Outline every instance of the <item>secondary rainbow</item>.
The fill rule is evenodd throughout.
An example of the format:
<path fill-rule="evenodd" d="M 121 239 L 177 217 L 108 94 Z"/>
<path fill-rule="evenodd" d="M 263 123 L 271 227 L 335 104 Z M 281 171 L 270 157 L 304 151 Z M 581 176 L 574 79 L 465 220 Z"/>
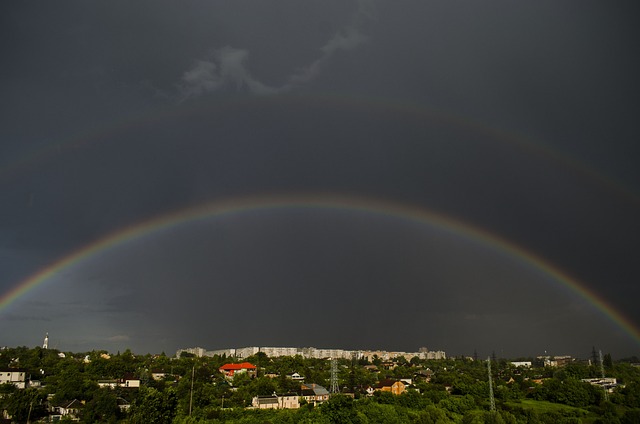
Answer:
<path fill-rule="evenodd" d="M 138 223 L 111 234 L 77 250 L 39 271 L 17 284 L 0 298 L 0 313 L 8 308 L 14 301 L 50 280 L 57 274 L 89 258 L 132 241 L 163 230 L 177 227 L 201 220 L 208 220 L 249 211 L 295 208 L 304 208 L 346 210 L 394 217 L 435 227 L 468 240 L 473 240 L 487 247 L 516 259 L 527 265 L 539 270 L 554 280 L 586 300 L 632 337 L 636 343 L 640 344 L 640 332 L 631 322 L 595 293 L 563 271 L 534 254 L 498 236 L 463 222 L 427 209 L 410 205 L 375 199 L 333 195 L 301 195 L 275 196 L 251 196 L 218 201 L 179 210 Z"/>
<path fill-rule="evenodd" d="M 214 103 L 157 108 L 138 115 L 131 116 L 88 129 L 72 137 L 61 140 L 54 140 L 33 150 L 28 150 L 4 164 L 0 163 L 0 182 L 7 179 L 43 159 L 63 150 L 83 147 L 97 144 L 135 128 L 141 128 L 162 122 L 200 115 L 206 117 L 225 109 L 234 108 L 242 109 L 251 107 L 264 108 L 271 107 L 275 104 L 282 104 L 298 107 L 322 107 L 333 110 L 367 110 L 373 113 L 381 113 L 388 117 L 394 114 L 405 117 L 410 117 L 419 123 L 430 122 L 438 122 L 454 128 L 461 128 L 470 132 L 486 136 L 494 142 L 519 149 L 532 156 L 572 172 L 578 177 L 604 188 L 636 205 L 640 205 L 640 196 L 620 182 L 573 158 L 553 149 L 544 143 L 521 134 L 487 125 L 483 122 L 443 110 L 434 109 L 416 103 L 350 95 L 332 94 L 307 94 L 303 95 L 287 94 L 289 95 L 241 96 L 225 97 Z"/>

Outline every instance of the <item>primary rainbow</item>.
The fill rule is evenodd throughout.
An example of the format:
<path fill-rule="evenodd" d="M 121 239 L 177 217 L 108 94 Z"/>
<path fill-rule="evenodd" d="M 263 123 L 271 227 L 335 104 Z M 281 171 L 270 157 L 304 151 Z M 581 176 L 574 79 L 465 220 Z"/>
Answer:
<path fill-rule="evenodd" d="M 198 221 L 217 218 L 249 211 L 297 208 L 347 210 L 393 217 L 434 227 L 467 239 L 479 242 L 485 246 L 519 260 L 523 263 L 544 273 L 563 286 L 587 301 L 633 338 L 636 343 L 640 344 L 640 332 L 631 322 L 595 293 L 577 280 L 538 256 L 507 240 L 461 221 L 439 214 L 431 210 L 411 205 L 373 199 L 334 195 L 300 195 L 272 196 L 253 196 L 234 198 L 183 209 L 140 222 L 111 234 L 79 249 L 39 271 L 17 284 L 0 298 L 0 312 L 8 308 L 14 301 L 45 283 L 57 274 L 93 256 L 121 246 L 128 242 L 163 230 Z"/>

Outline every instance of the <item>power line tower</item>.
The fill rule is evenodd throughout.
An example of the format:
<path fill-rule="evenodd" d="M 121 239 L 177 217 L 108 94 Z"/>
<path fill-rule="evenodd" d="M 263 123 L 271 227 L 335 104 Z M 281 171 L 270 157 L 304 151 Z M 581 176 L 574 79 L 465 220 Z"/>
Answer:
<path fill-rule="evenodd" d="M 488 381 L 489 385 L 489 386 L 490 408 L 491 412 L 495 412 L 496 408 L 495 407 L 495 401 L 494 396 L 492 379 L 491 364 L 491 357 L 488 357 L 487 360 Z"/>
<path fill-rule="evenodd" d="M 338 382 L 338 363 L 337 358 L 332 358 L 331 363 L 331 383 L 330 392 L 331 394 L 335 394 L 340 392 Z"/>
<path fill-rule="evenodd" d="M 601 376 L 603 380 L 603 384 L 604 394 L 605 401 L 608 401 L 608 391 L 605 383 L 604 382 L 605 376 L 605 372 L 603 362 L 603 357 L 602 352 L 603 351 L 599 350 L 599 361 L 601 373 Z"/>

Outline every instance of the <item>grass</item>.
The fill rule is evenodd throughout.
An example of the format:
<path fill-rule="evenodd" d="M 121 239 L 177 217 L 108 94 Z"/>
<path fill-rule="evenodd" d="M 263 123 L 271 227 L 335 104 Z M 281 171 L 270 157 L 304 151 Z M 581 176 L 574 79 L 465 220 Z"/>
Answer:
<path fill-rule="evenodd" d="M 511 408 L 520 408 L 532 410 L 537 413 L 546 413 L 550 412 L 565 413 L 569 413 L 575 416 L 585 416 L 590 414 L 589 410 L 546 401 L 540 401 L 529 399 L 524 399 L 519 402 L 506 402 L 505 404 Z"/>

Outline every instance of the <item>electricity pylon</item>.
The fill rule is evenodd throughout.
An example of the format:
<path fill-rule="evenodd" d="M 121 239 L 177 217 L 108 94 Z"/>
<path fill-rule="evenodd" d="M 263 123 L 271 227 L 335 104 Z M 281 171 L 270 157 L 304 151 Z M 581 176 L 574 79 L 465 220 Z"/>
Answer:
<path fill-rule="evenodd" d="M 605 377 L 605 373 L 604 369 L 602 352 L 603 351 L 599 350 L 599 358 L 601 374 L 603 381 L 604 395 L 605 401 L 608 401 L 608 390 L 604 381 Z"/>
<path fill-rule="evenodd" d="M 331 383 L 330 392 L 331 394 L 335 394 L 340 392 L 338 382 L 338 363 L 336 358 L 332 358 L 331 363 Z"/>
<path fill-rule="evenodd" d="M 495 407 L 495 401 L 494 396 L 492 379 L 491 364 L 491 357 L 487 357 L 487 364 L 488 378 L 489 386 L 490 408 L 491 412 L 495 412 L 496 408 Z"/>

